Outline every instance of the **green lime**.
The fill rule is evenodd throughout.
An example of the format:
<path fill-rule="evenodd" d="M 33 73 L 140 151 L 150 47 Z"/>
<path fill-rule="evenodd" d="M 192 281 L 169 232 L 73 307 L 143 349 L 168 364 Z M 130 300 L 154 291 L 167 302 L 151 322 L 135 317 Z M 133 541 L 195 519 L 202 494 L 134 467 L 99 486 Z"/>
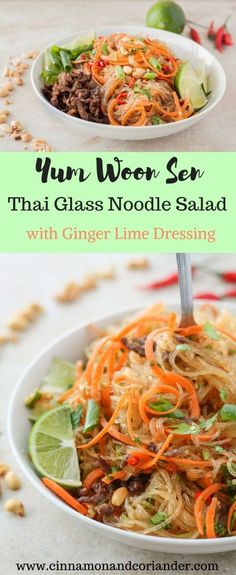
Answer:
<path fill-rule="evenodd" d="M 184 13 L 181 7 L 176 3 L 172 1 L 168 0 L 161 0 L 153 5 L 149 10 L 146 16 L 146 25 L 149 27 L 170 31 L 179 34 L 183 31 L 186 23 L 186 18 Z"/>
<path fill-rule="evenodd" d="M 184 62 L 179 68 L 177 73 L 175 77 L 175 87 L 180 97 L 184 99 L 188 96 L 192 105 L 195 110 L 199 110 L 206 105 L 208 101 L 204 92 L 202 88 L 201 82 L 197 76 L 190 62 Z"/>
<path fill-rule="evenodd" d="M 40 474 L 49 478 L 60 484 L 69 488 L 79 487 L 81 485 L 78 459 L 72 427 L 70 416 L 70 408 L 67 406 L 60 406 L 41 415 L 34 425 L 31 432 L 29 440 L 29 449 L 33 464 Z"/>
<path fill-rule="evenodd" d="M 59 357 L 53 357 L 48 373 L 41 382 L 40 391 L 52 393 L 54 397 L 61 394 L 74 384 L 76 371 L 75 364 L 72 363 Z"/>

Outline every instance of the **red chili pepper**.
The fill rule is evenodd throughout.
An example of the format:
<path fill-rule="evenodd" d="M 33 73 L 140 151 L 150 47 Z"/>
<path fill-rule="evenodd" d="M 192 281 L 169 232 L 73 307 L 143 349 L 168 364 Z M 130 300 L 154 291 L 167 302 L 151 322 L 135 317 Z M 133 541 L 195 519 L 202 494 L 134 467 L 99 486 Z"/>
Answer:
<path fill-rule="evenodd" d="M 100 60 L 96 62 L 97 67 L 102 69 L 106 66 L 106 62 L 104 60 Z"/>
<path fill-rule="evenodd" d="M 214 22 L 212 20 L 210 24 L 211 25 L 209 25 L 207 34 L 209 39 L 212 40 L 216 39 L 215 38 L 215 34 L 216 34 L 214 26 Z"/>
<path fill-rule="evenodd" d="M 215 37 L 215 46 L 218 51 L 222 52 L 223 50 L 223 39 L 225 32 L 225 26 L 221 26 L 216 32 Z"/>
<path fill-rule="evenodd" d="M 131 466 L 136 466 L 139 462 L 139 458 L 134 456 L 130 456 L 127 460 L 127 464 Z"/>
<path fill-rule="evenodd" d="M 156 289 L 160 289 L 160 288 L 178 284 L 178 273 L 174 273 L 156 282 L 153 282 L 144 286 L 142 286 L 142 289 L 151 289 L 149 290 Z M 194 267 L 191 268 L 192 274 L 195 272 L 196 268 Z"/>
<path fill-rule="evenodd" d="M 118 104 L 124 104 L 126 99 L 128 95 L 128 93 L 124 91 L 120 93 L 119 93 L 116 99 Z"/>
<path fill-rule="evenodd" d="M 195 294 L 194 299 L 206 299 L 214 301 L 214 300 L 216 301 L 221 299 L 221 296 L 218 295 L 211 292 L 207 292 L 203 293 Z"/>
<path fill-rule="evenodd" d="M 222 296 L 222 298 L 236 298 L 236 288 L 235 290 L 231 290 L 227 292 L 225 292 Z"/>
<path fill-rule="evenodd" d="M 225 32 L 223 36 L 223 37 L 222 41 L 224 45 L 229 46 L 233 46 L 234 44 L 234 43 L 233 39 L 232 34 L 228 33 L 230 32 Z"/>
<path fill-rule="evenodd" d="M 170 66 L 168 65 L 164 65 L 163 67 L 162 65 L 162 70 L 167 73 L 171 72 L 170 71 Z"/>
<path fill-rule="evenodd" d="M 222 281 L 223 280 L 228 283 L 236 283 L 236 272 L 223 272 L 218 275 L 221 277 Z"/>
<path fill-rule="evenodd" d="M 134 85 L 136 81 L 135 78 L 131 78 L 130 83 L 129 81 L 129 86 L 131 89 Z"/>
<path fill-rule="evenodd" d="M 191 27 L 189 32 L 191 39 L 199 44 L 203 44 L 202 43 L 200 35 L 197 30 Z"/>
<path fill-rule="evenodd" d="M 145 286 L 143 286 L 143 289 L 157 289 L 168 286 L 174 285 L 178 283 L 178 274 L 176 273 L 174 273 L 159 281 L 150 283 Z"/>

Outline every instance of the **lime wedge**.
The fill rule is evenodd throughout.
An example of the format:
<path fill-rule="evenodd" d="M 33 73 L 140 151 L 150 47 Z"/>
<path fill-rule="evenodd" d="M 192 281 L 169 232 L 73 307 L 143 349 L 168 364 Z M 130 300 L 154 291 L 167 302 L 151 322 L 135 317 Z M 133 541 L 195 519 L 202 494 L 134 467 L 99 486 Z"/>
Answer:
<path fill-rule="evenodd" d="M 52 393 L 54 397 L 61 394 L 74 384 L 76 370 L 75 369 L 75 365 L 72 363 L 59 357 L 53 357 L 48 374 L 43 379 L 40 387 L 40 391 Z"/>
<path fill-rule="evenodd" d="M 180 97 L 184 99 L 184 98 L 189 97 L 192 105 L 195 110 L 198 110 L 202 108 L 206 105 L 208 101 L 206 96 L 202 88 L 201 82 L 199 80 L 190 62 L 186 62 L 181 64 L 175 77 L 175 87 Z"/>
<path fill-rule="evenodd" d="M 81 485 L 78 459 L 70 416 L 70 408 L 67 406 L 60 406 L 40 416 L 33 427 L 30 435 L 29 444 L 29 450 L 34 465 L 40 475 L 45 476 L 64 486 L 71 488 L 79 487 Z"/>

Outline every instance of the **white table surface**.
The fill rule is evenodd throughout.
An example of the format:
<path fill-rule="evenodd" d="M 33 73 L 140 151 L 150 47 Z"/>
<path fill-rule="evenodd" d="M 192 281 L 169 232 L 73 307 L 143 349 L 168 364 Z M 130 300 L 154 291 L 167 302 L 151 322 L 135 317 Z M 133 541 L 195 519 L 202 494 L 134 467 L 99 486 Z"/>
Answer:
<path fill-rule="evenodd" d="M 178 292 L 175 286 L 156 292 L 143 292 L 137 289 L 139 285 L 159 278 L 175 270 L 175 260 L 173 255 L 156 255 L 149 258 L 152 264 L 149 271 L 127 271 L 125 264 L 128 260 L 138 258 L 138 255 L 89 254 L 83 255 L 0 254 L 1 283 L 0 288 L 1 311 L 0 316 L 0 334 L 2 334 L 5 323 L 14 313 L 33 301 L 40 303 L 46 308 L 45 315 L 23 335 L 17 345 L 1 348 L 0 429 L 0 461 L 10 462 L 13 468 L 19 471 L 10 450 L 6 428 L 6 418 L 10 397 L 16 382 L 24 369 L 36 354 L 54 338 L 70 328 L 85 320 L 92 321 L 98 315 L 120 310 L 126 305 L 142 305 L 166 298 L 178 299 Z M 78 524 L 46 500 L 20 473 L 23 488 L 15 494 L 23 501 L 27 515 L 22 519 L 3 512 L 3 501 L 13 493 L 4 491 L 0 503 L 0 572 L 4 575 L 16 575 L 15 562 L 69 561 L 74 562 L 129 561 L 146 562 L 154 560 L 161 562 L 172 560 L 185 561 L 186 557 L 155 553 L 118 544 L 110 540 L 105 541 L 89 530 L 80 528 Z M 60 305 L 53 300 L 53 296 L 70 280 L 81 280 L 85 274 L 92 271 L 103 270 L 110 264 L 115 266 L 117 273 L 116 279 L 101 282 L 99 288 L 88 293 L 81 300 L 74 304 Z M 236 552 L 211 556 L 194 556 L 186 558 L 193 563 L 199 561 L 208 562 L 217 561 L 219 565 L 219 575 L 235 575 Z M 211 256 L 193 256 L 193 263 L 202 262 L 213 265 L 216 271 L 235 268 L 235 255 Z M 194 288 L 195 293 L 205 290 L 224 290 L 225 286 L 214 277 L 200 271 L 195 275 Z M 207 572 L 200 569 L 199 574 Z"/>
<path fill-rule="evenodd" d="M 31 87 L 28 73 L 25 85 L 11 94 L 12 106 L 12 118 L 19 121 L 37 138 L 45 138 L 50 146 L 57 151 L 171 151 L 236 151 L 236 115 L 235 100 L 236 90 L 235 59 L 236 47 L 226 48 L 222 54 L 216 51 L 208 39 L 204 37 L 204 45 L 207 49 L 212 50 L 224 67 L 227 77 L 227 90 L 223 100 L 204 121 L 179 134 L 158 140 L 131 142 L 111 141 L 84 133 L 75 126 L 68 125 L 66 121 L 59 120 L 38 100 Z M 83 29 L 104 25 L 124 24 L 144 25 L 146 12 L 155 0 L 0 0 L 0 69 L 4 68 L 9 56 L 15 57 L 30 50 L 40 50 L 55 40 Z M 207 25 L 214 18 L 217 26 L 222 24 L 228 14 L 232 14 L 230 29 L 236 38 L 236 0 L 181 0 L 181 4 L 189 19 Z M 23 150 L 23 144 L 8 138 L 0 139 L 0 150 L 7 151 Z"/>

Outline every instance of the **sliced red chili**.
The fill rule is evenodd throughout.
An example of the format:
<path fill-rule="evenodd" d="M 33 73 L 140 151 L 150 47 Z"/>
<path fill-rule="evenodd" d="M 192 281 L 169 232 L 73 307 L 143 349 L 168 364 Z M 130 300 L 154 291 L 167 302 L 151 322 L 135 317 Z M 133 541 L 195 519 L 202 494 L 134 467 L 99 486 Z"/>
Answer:
<path fill-rule="evenodd" d="M 215 37 L 215 46 L 218 51 L 222 52 L 223 48 L 223 39 L 225 32 L 225 26 L 221 26 L 216 32 Z"/>
<path fill-rule="evenodd" d="M 127 463 L 128 465 L 132 466 L 136 466 L 139 462 L 139 458 L 135 456 L 130 456 L 129 458 L 128 456 Z"/>
<path fill-rule="evenodd" d="M 214 301 L 217 301 L 221 299 L 221 296 L 216 294 L 212 292 L 204 292 L 202 293 L 196 294 L 194 297 L 194 299 L 206 299 Z"/>
<path fill-rule="evenodd" d="M 234 43 L 233 39 L 232 34 L 228 33 L 230 32 L 225 32 L 225 35 L 224 33 L 222 41 L 224 45 L 229 46 L 233 46 L 234 44 Z"/>
<path fill-rule="evenodd" d="M 224 272 L 219 274 L 222 280 L 223 279 L 225 282 L 230 283 L 236 283 L 236 272 L 232 271 L 233 272 L 229 271 L 228 272 Z"/>
<path fill-rule="evenodd" d="M 197 30 L 191 27 L 189 33 L 192 40 L 199 44 L 203 44 L 202 43 L 200 35 Z"/>

